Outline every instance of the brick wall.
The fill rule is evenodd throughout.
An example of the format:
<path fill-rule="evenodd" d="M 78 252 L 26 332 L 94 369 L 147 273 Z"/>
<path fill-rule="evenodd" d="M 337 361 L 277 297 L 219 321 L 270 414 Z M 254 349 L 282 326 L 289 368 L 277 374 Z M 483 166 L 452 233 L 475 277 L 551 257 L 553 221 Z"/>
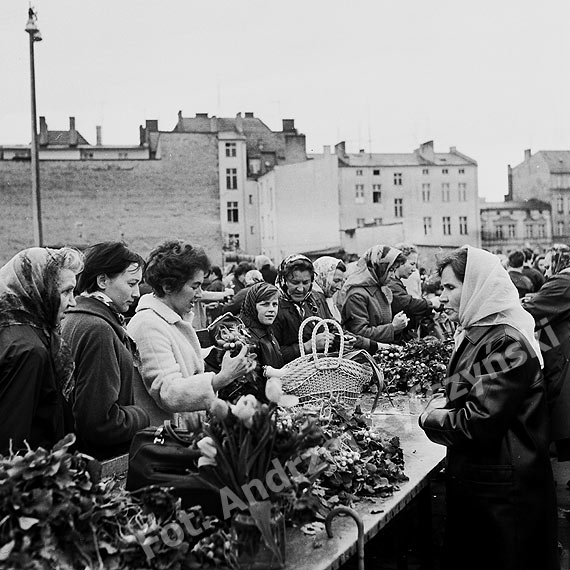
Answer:
<path fill-rule="evenodd" d="M 159 147 L 160 160 L 138 161 L 61 161 L 40 163 L 43 232 L 45 244 L 90 244 L 105 240 L 125 240 L 129 246 L 145 257 L 158 242 L 168 238 L 181 238 L 202 246 L 215 263 L 220 263 L 222 242 L 220 226 L 217 141 L 215 136 L 204 134 L 176 133 L 161 133 Z M 16 252 L 32 245 L 33 236 L 31 196 L 31 167 L 29 162 L 0 161 L 0 264 L 4 264 Z"/>

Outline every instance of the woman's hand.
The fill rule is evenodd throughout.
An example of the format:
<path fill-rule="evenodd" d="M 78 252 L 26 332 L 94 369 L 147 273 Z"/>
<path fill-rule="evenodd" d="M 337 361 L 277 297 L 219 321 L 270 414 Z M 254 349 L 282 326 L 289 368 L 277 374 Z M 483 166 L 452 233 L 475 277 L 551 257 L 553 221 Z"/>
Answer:
<path fill-rule="evenodd" d="M 405 329 L 409 322 L 409 319 L 403 311 L 401 311 L 395 315 L 392 321 L 392 325 L 393 325 L 395 331 L 399 331 Z"/>
<path fill-rule="evenodd" d="M 317 334 L 315 338 L 317 350 L 324 350 L 328 338 L 329 347 L 331 345 L 334 339 L 334 334 L 330 332 L 322 332 Z M 311 352 L 312 348 L 311 340 L 309 340 L 304 343 L 305 352 Z"/>
<path fill-rule="evenodd" d="M 213 376 L 212 386 L 215 392 L 226 386 L 236 379 L 252 371 L 256 366 L 255 361 L 250 360 L 247 356 L 248 349 L 247 345 L 243 345 L 237 355 L 232 357 L 229 351 L 225 353 L 222 359 L 220 372 Z"/>

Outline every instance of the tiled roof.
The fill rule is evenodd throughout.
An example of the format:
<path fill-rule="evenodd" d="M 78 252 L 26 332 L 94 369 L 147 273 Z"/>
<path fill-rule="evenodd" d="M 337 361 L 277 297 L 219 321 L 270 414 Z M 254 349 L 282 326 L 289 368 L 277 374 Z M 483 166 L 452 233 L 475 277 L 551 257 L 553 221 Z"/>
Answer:
<path fill-rule="evenodd" d="M 48 130 L 48 146 L 52 145 L 57 146 L 63 145 L 64 146 L 70 146 L 70 131 Z M 86 139 L 77 131 L 77 144 L 82 145 L 89 145 Z"/>
<path fill-rule="evenodd" d="M 555 173 L 570 173 L 570 151 L 539 151 L 539 154 L 541 154 L 546 162 L 549 168 L 550 172 Z"/>

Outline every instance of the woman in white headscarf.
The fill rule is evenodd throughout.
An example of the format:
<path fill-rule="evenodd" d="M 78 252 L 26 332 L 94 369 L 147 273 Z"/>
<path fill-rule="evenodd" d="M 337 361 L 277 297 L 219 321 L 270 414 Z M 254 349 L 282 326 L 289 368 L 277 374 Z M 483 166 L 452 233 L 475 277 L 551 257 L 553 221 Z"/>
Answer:
<path fill-rule="evenodd" d="M 539 346 L 534 336 L 534 320 L 520 305 L 517 291 L 496 256 L 480 249 L 469 247 L 456 250 L 438 263 L 443 291 L 440 299 L 449 318 L 458 323 L 455 349 L 450 360 L 444 394 L 433 397 L 420 419 L 420 425 L 431 440 L 447 447 L 446 478 L 446 521 L 445 568 L 530 570 L 558 568 L 556 499 L 549 455 L 548 414 Z"/>

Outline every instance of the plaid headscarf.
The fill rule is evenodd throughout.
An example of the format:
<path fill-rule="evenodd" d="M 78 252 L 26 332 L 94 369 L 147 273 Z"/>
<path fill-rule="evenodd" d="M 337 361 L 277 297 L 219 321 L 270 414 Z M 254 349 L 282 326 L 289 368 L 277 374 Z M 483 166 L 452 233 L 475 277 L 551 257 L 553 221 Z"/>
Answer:
<path fill-rule="evenodd" d="M 317 289 L 317 286 L 322 291 L 326 298 L 330 298 L 334 294 L 333 287 L 334 289 L 333 279 L 337 268 L 341 261 L 340 259 L 328 256 L 324 256 L 315 260 L 314 264 L 315 274 L 315 279 L 314 288 Z"/>
<path fill-rule="evenodd" d="M 63 258 L 60 252 L 55 249 L 34 247 L 24 250 L 17 254 L 0 269 L 0 327 L 8 327 L 14 325 L 27 325 L 42 331 L 48 341 L 49 347 L 57 377 L 59 389 L 67 401 L 73 389 L 73 373 L 74 365 L 70 349 L 64 342 L 60 334 L 58 316 L 60 304 L 59 281 Z"/>
<path fill-rule="evenodd" d="M 253 328 L 266 327 L 259 322 L 256 305 L 258 303 L 269 299 L 278 294 L 279 291 L 276 286 L 265 282 L 260 282 L 248 287 L 248 290 L 241 307 L 240 317 L 244 324 L 249 328 Z"/>
<path fill-rule="evenodd" d="M 570 247 L 566 245 L 562 244 L 556 244 L 551 251 L 551 265 L 550 267 L 551 275 L 554 275 L 570 267 Z"/>
<path fill-rule="evenodd" d="M 309 264 L 309 271 L 311 274 L 312 283 L 314 280 L 314 270 L 312 261 L 306 256 L 299 254 L 293 254 L 284 259 L 279 266 L 276 284 L 280 289 L 282 297 L 287 300 L 298 305 L 302 304 L 305 300 L 309 298 L 311 293 L 312 284 L 304 298 L 300 303 L 292 299 L 289 294 L 285 276 L 293 274 L 291 273 L 297 269 L 297 266 L 301 261 L 303 267 Z"/>

